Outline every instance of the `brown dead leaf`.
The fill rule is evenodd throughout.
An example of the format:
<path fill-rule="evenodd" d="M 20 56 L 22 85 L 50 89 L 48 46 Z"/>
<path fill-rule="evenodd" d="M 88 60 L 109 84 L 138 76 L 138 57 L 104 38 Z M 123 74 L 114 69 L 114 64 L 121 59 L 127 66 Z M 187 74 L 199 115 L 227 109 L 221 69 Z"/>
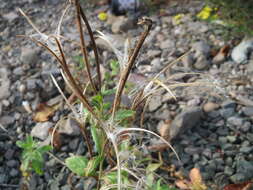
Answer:
<path fill-rule="evenodd" d="M 54 148 L 58 150 L 61 148 L 62 144 L 61 136 L 59 132 L 56 130 L 55 130 L 53 134 L 53 128 L 51 128 L 50 127 L 49 132 L 53 139 L 52 140 L 53 144 L 52 142 Z"/>
<path fill-rule="evenodd" d="M 189 188 L 189 181 L 185 180 L 177 180 L 175 183 L 177 187 L 183 190 L 188 190 Z"/>
<path fill-rule="evenodd" d="M 158 150 L 160 152 L 166 150 L 168 147 L 169 146 L 165 143 L 161 143 L 157 144 L 148 146 L 148 150 L 151 151 L 157 152 Z"/>
<path fill-rule="evenodd" d="M 249 190 L 253 185 L 253 183 L 249 181 L 244 182 L 239 184 L 231 184 L 227 185 L 222 189 L 225 190 Z"/>
<path fill-rule="evenodd" d="M 192 183 L 200 183 L 198 184 L 202 183 L 202 178 L 200 172 L 198 168 L 195 168 L 191 169 L 191 170 L 189 174 L 189 177 Z"/>
<path fill-rule="evenodd" d="M 55 112 L 58 107 L 58 104 L 53 106 L 49 106 L 46 104 L 39 104 L 37 108 L 34 117 L 33 115 L 33 120 L 37 122 L 44 122 L 49 120 L 49 116 L 50 118 Z"/>
<path fill-rule="evenodd" d="M 159 133 L 161 136 L 162 137 L 166 140 L 169 140 L 170 138 L 170 128 L 171 120 L 167 120 L 159 122 L 158 126 L 157 126 Z"/>
<path fill-rule="evenodd" d="M 224 45 L 226 46 L 223 46 L 215 56 L 213 59 L 213 63 L 216 64 L 220 63 L 225 60 L 227 56 L 230 49 L 230 46 L 228 45 Z"/>

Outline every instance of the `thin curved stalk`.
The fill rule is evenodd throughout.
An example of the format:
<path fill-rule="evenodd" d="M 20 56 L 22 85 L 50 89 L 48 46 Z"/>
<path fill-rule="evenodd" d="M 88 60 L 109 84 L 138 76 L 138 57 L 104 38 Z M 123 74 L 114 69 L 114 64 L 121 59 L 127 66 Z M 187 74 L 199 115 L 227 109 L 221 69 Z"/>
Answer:
<path fill-rule="evenodd" d="M 77 27 L 80 35 L 80 43 L 81 51 L 83 55 L 83 60 L 85 64 L 88 77 L 92 87 L 93 88 L 96 93 L 97 91 L 97 90 L 91 75 L 90 62 L 89 64 L 88 54 L 85 43 L 83 32 L 81 20 L 80 14 L 81 10 L 80 5 L 78 0 L 75 0 L 76 14 Z"/>
<path fill-rule="evenodd" d="M 101 90 L 102 82 L 100 68 L 98 53 L 98 51 L 96 43 L 94 39 L 94 36 L 92 30 L 88 21 L 81 6 L 80 5 L 80 10 L 81 16 L 85 24 L 89 34 L 91 40 L 92 48 L 94 52 L 96 64 L 96 68 L 98 77 L 98 87 L 99 91 Z"/>

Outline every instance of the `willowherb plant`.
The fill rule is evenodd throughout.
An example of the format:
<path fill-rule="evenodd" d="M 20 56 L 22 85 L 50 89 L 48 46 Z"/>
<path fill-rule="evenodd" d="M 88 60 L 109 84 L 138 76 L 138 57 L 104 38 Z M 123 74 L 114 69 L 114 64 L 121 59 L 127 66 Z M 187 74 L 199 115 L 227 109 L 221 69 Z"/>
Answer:
<path fill-rule="evenodd" d="M 80 128 L 86 142 L 89 154 L 88 156 L 74 155 L 65 160 L 66 166 L 74 173 L 80 176 L 89 177 L 95 177 L 97 180 L 97 189 L 129 189 L 133 188 L 142 189 L 164 189 L 161 179 L 154 184 L 155 178 L 153 174 L 162 164 L 161 162 L 153 163 L 151 158 L 147 153 L 147 148 L 143 145 L 137 146 L 135 139 L 139 137 L 138 134 L 146 133 L 157 138 L 173 150 L 179 160 L 177 154 L 168 141 L 151 131 L 138 127 L 134 127 L 134 122 L 138 109 L 143 109 L 144 113 L 149 98 L 154 95 L 157 91 L 165 89 L 175 100 L 176 98 L 172 90 L 178 86 L 187 86 L 187 83 L 170 84 L 170 78 L 165 81 L 161 81 L 158 77 L 173 65 L 185 55 L 182 56 L 167 66 L 153 78 L 146 81 L 144 85 L 135 88 L 130 106 L 122 105 L 121 101 L 126 84 L 141 48 L 152 27 L 152 21 L 147 18 L 141 19 L 138 24 L 145 28 L 132 52 L 129 55 L 128 46 L 128 40 L 125 44 L 125 53 L 122 53 L 113 46 L 110 38 L 101 32 L 98 32 L 100 38 L 107 42 L 115 53 L 119 63 L 118 69 L 116 63 L 111 64 L 111 68 L 115 70 L 110 77 L 114 77 L 119 68 L 119 81 L 111 90 L 102 79 L 100 70 L 99 55 L 91 27 L 78 0 L 70 1 L 63 13 L 56 31 L 54 35 L 46 35 L 38 30 L 22 10 L 21 12 L 27 19 L 37 33 L 27 37 L 44 48 L 57 60 L 61 67 L 62 71 L 62 76 L 80 102 L 80 110 L 78 111 L 68 100 L 58 85 L 54 77 L 51 75 L 53 81 L 80 124 Z M 86 91 L 73 76 L 70 71 L 61 41 L 63 38 L 60 31 L 61 25 L 65 14 L 71 6 L 75 6 L 77 28 L 79 32 L 80 41 L 75 43 L 79 45 L 85 67 L 78 68 L 83 69 L 84 75 L 88 77 L 89 81 L 86 85 L 86 87 L 90 86 L 93 91 L 89 97 L 85 93 Z M 88 52 L 84 38 L 83 23 L 84 23 L 88 32 L 95 57 L 95 75 L 92 77 L 92 67 L 88 56 Z M 112 102 L 106 100 L 106 96 L 115 96 Z M 95 152 L 93 148 L 93 142 L 95 146 Z M 108 163 L 106 168 L 104 163 Z M 193 83 L 188 86 L 194 86 Z"/>

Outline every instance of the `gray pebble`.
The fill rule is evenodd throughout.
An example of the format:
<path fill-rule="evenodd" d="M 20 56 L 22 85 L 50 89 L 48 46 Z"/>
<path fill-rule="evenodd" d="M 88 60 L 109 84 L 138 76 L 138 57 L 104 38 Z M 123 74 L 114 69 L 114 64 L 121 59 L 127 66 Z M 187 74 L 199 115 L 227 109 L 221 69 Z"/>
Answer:
<path fill-rule="evenodd" d="M 227 157 L 225 161 L 225 164 L 229 166 L 232 166 L 233 162 L 233 159 L 231 157 Z"/>
<path fill-rule="evenodd" d="M 228 123 L 232 125 L 240 127 L 242 124 L 243 126 L 243 119 L 239 117 L 235 116 L 231 117 L 230 116 L 227 120 Z"/>
<path fill-rule="evenodd" d="M 242 112 L 243 110 L 243 113 L 247 116 L 253 116 L 253 106 L 249 106 L 247 107 L 243 107 Z"/>
<path fill-rule="evenodd" d="M 0 174 L 0 184 L 5 183 L 7 183 L 9 179 L 7 175 L 5 174 Z"/>
<path fill-rule="evenodd" d="M 10 173 L 9 173 L 11 177 L 15 177 L 18 176 L 19 172 L 17 169 L 12 168 L 10 171 Z"/>
<path fill-rule="evenodd" d="M 5 152 L 4 157 L 8 160 L 9 160 L 13 158 L 15 151 L 11 149 L 9 149 Z"/>
<path fill-rule="evenodd" d="M 238 150 L 243 153 L 247 153 L 247 154 L 252 152 L 253 148 L 253 147 L 242 147 Z"/>
<path fill-rule="evenodd" d="M 224 108 L 219 110 L 220 114 L 223 118 L 228 118 L 234 115 L 235 113 L 235 112 L 234 108 Z"/>
<path fill-rule="evenodd" d="M 22 67 L 18 67 L 14 69 L 13 72 L 14 75 L 18 75 L 19 76 L 24 74 L 24 71 Z"/>
<path fill-rule="evenodd" d="M 237 173 L 237 174 L 231 176 L 230 179 L 232 182 L 236 184 L 237 183 L 239 183 L 245 180 L 245 175 L 241 173 Z"/>
<path fill-rule="evenodd" d="M 18 165 L 18 162 L 15 160 L 10 160 L 6 162 L 6 165 L 9 167 L 14 167 Z"/>
<path fill-rule="evenodd" d="M 225 166 L 224 173 L 225 174 L 229 176 L 233 175 L 234 171 L 233 168 L 228 167 L 230 166 Z"/>
<path fill-rule="evenodd" d="M 236 141 L 237 137 L 235 136 L 228 136 L 225 138 L 227 138 L 229 142 L 234 143 Z"/>
<path fill-rule="evenodd" d="M 237 103 L 231 100 L 226 100 L 228 101 L 225 101 L 220 105 L 224 108 L 231 108 L 235 109 L 237 104 L 235 104 Z"/>

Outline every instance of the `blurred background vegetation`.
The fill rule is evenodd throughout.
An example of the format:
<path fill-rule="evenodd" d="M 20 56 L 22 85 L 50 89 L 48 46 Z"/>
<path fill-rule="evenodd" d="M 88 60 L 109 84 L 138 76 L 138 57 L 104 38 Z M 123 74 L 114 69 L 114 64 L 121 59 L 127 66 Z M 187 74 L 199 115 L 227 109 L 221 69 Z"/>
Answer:
<path fill-rule="evenodd" d="M 206 0 L 207 4 L 212 7 L 218 8 L 217 12 L 218 16 L 218 18 L 225 22 L 226 26 L 229 30 L 235 34 L 240 35 L 244 35 L 253 36 L 253 0 Z"/>

